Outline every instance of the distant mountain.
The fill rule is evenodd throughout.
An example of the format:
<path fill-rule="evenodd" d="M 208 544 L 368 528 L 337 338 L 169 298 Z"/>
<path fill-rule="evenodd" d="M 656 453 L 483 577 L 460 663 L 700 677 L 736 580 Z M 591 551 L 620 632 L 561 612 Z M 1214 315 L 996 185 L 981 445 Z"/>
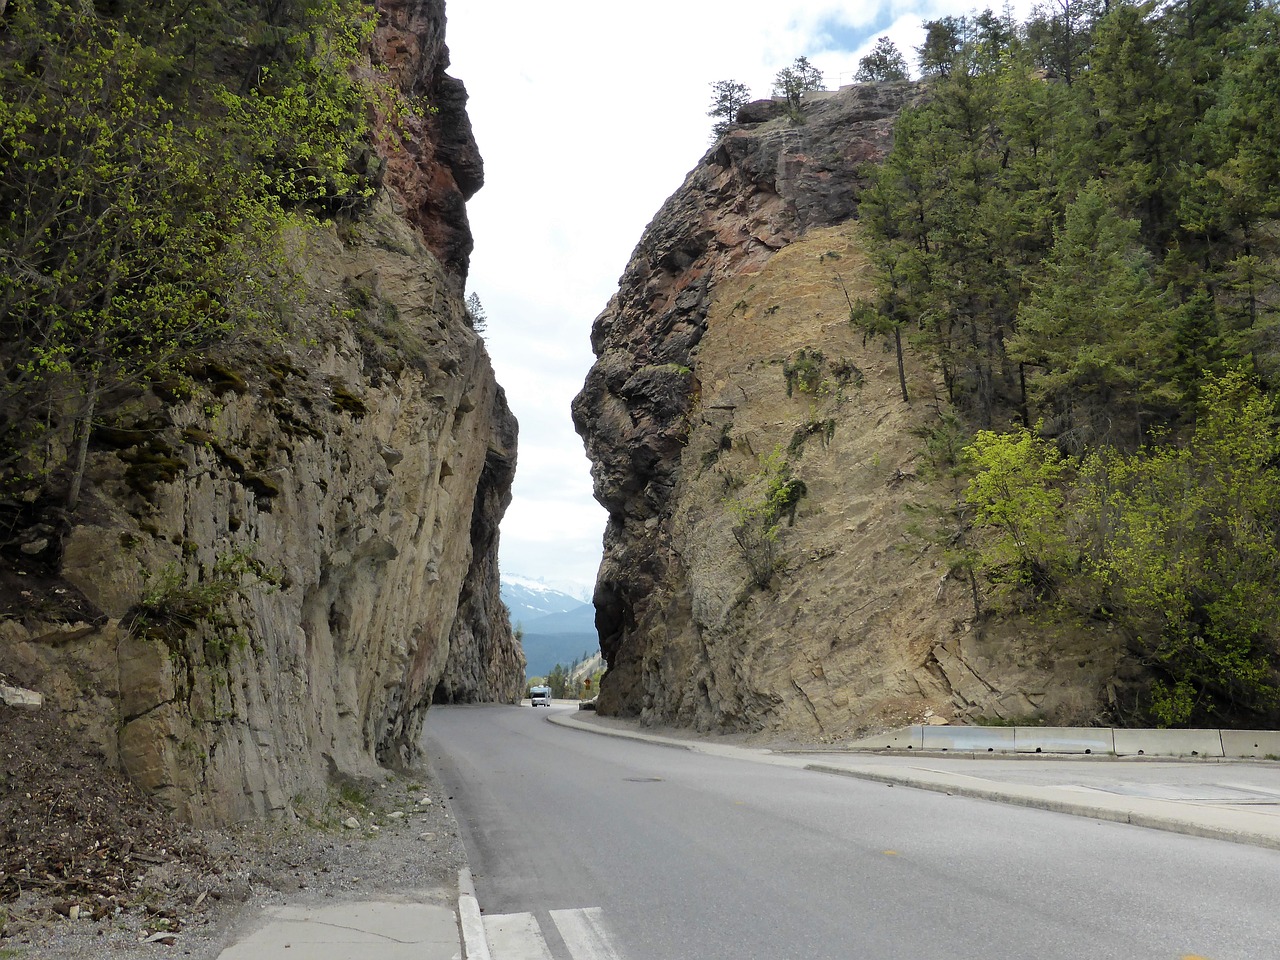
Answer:
<path fill-rule="evenodd" d="M 594 638 L 596 634 L 595 621 L 595 607 L 590 604 L 582 604 L 577 607 L 563 612 L 552 613 L 526 621 L 522 621 L 521 625 L 526 635 L 532 634 L 543 635 L 563 633 L 574 634 L 588 634 Z"/>
<path fill-rule="evenodd" d="M 522 644 L 527 659 L 526 676 L 543 676 L 558 663 L 568 666 L 576 659 L 599 654 L 599 644 L 594 622 L 594 605 L 584 604 L 569 611 L 550 614 L 522 624 L 523 632 Z"/>
<path fill-rule="evenodd" d="M 501 596 L 510 611 L 512 624 L 523 631 L 523 647 L 527 662 L 526 677 L 543 677 L 557 664 L 568 666 L 576 660 L 599 653 L 599 645 L 594 623 L 594 606 L 539 580 L 517 576 L 503 576 L 501 583 Z"/>
<path fill-rule="evenodd" d="M 598 637 L 593 634 L 526 634 L 521 641 L 526 658 L 526 677 L 545 677 L 557 663 L 569 667 L 576 661 L 588 659 L 599 654 Z"/>
<path fill-rule="evenodd" d="M 501 598 L 510 611 L 512 624 L 527 628 L 531 622 L 549 615 L 565 613 L 580 608 L 593 609 L 580 599 L 537 580 L 518 576 L 503 576 L 501 580 Z"/>

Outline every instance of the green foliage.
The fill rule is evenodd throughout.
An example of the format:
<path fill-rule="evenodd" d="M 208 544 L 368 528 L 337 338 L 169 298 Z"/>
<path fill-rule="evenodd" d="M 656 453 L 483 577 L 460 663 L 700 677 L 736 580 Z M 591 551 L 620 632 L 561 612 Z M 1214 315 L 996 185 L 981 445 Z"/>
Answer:
<path fill-rule="evenodd" d="M 781 562 L 778 552 L 780 534 L 783 518 L 790 525 L 794 522 L 797 505 L 807 492 L 804 482 L 794 475 L 781 447 L 777 447 L 761 461 L 759 469 L 743 482 L 741 495 L 726 500 L 725 504 L 733 524 L 732 534 L 748 567 L 752 583 L 761 589 L 770 583 Z"/>
<path fill-rule="evenodd" d="M 734 80 L 722 80 L 711 83 L 712 101 L 706 115 L 715 119 L 712 130 L 712 140 L 718 140 L 735 124 L 738 111 L 750 101 L 750 92 L 747 86 Z"/>
<path fill-rule="evenodd" d="M 981 557 L 981 564 L 1003 580 L 1043 593 L 1051 587 L 1053 572 L 1060 567 L 1066 550 L 1063 519 L 1064 496 L 1060 484 L 1067 466 L 1055 449 L 1024 428 L 1008 435 L 982 430 L 964 451 L 974 472 L 964 497 L 975 512 L 976 522 L 997 528 L 1001 535 L 991 541 Z"/>
<path fill-rule="evenodd" d="M 354 148 L 368 132 L 364 115 L 366 91 L 344 72 L 333 69 L 337 57 L 346 52 L 346 44 L 335 45 L 323 42 L 325 24 L 317 24 L 293 40 L 316 53 L 300 56 L 282 78 L 266 66 L 259 70 L 257 82 L 245 96 L 224 89 L 216 91 L 216 99 L 225 111 L 227 128 L 236 130 L 257 163 L 258 188 L 290 205 L 336 200 L 339 205 L 368 198 L 373 190 L 351 166 Z M 368 29 L 355 36 L 371 34 L 373 22 L 368 21 Z"/>
<path fill-rule="evenodd" d="M 822 379 L 822 370 L 826 359 L 822 351 L 802 348 L 784 361 L 783 370 L 787 388 L 787 396 L 792 398 L 794 390 L 803 393 L 815 393 Z"/>
<path fill-rule="evenodd" d="M 804 55 L 796 58 L 793 64 L 780 70 L 775 76 L 773 90 L 775 96 L 783 97 L 793 118 L 798 118 L 800 106 L 806 92 L 823 90 L 823 75 Z"/>
<path fill-rule="evenodd" d="M 247 598 L 250 584 L 269 591 L 279 588 L 283 579 L 281 572 L 267 567 L 248 550 L 239 549 L 217 557 L 211 569 L 200 571 L 191 579 L 177 563 L 167 565 L 149 579 L 140 602 L 128 618 L 129 627 L 172 643 L 176 636 L 200 627 L 205 627 L 205 653 L 209 661 L 225 665 L 233 652 L 245 649 L 248 645 L 248 638 L 237 629 L 228 607 L 234 600 Z"/>
<path fill-rule="evenodd" d="M 65 475 L 71 505 L 77 500 L 90 429 L 114 392 L 173 377 L 186 359 L 247 330 L 270 329 L 291 286 L 285 238 L 313 221 L 309 209 L 332 209 L 367 196 L 369 187 L 355 169 L 367 137 L 371 86 L 355 78 L 360 49 L 374 26 L 369 4 L 331 1 L 276 3 L 270 12 L 207 0 L 185 5 L 117 3 L 109 15 L 91 5 L 15 1 L 8 6 L 0 39 L 0 347 L 0 477 Z M 191 50 L 224 56 L 229 75 L 217 77 Z"/>
<path fill-rule="evenodd" d="M 1198 720 L 1222 713 L 1272 711 L 1280 700 L 1280 599 L 1274 585 L 1280 581 L 1280 456 L 1275 402 L 1261 394 L 1244 375 L 1237 373 L 1206 383 L 1196 430 L 1183 447 L 1163 447 L 1129 459 L 1099 456 L 1090 461 L 1096 554 L 1087 568 L 1093 580 L 1110 591 L 1110 601 L 1143 644 L 1154 664 L 1174 682 L 1195 690 L 1194 712 Z"/>
<path fill-rule="evenodd" d="M 1155 675 L 1144 714 L 1162 724 L 1275 721 L 1280 702 L 1280 576 L 1280 451 L 1275 404 L 1242 372 L 1205 382 L 1196 427 L 1183 445 L 1150 446 L 1128 456 L 1107 447 L 1079 458 L 1064 458 L 1052 446 L 1025 430 L 1005 435 L 982 433 L 969 448 L 976 473 L 968 489 L 968 502 L 994 534 L 981 556 L 987 574 L 1028 589 L 1045 605 L 1057 604 L 1065 616 L 1108 621 L 1120 626 Z"/>
<path fill-rule="evenodd" d="M 908 80 L 909 76 L 908 64 L 905 58 L 888 36 L 881 36 L 871 51 L 860 60 L 854 78 L 858 82 L 875 82 Z"/>

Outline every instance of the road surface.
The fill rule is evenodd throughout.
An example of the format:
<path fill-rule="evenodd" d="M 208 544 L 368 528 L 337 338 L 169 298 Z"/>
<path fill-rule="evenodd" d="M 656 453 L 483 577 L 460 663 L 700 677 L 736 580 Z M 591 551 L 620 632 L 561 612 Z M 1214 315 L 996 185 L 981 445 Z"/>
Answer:
<path fill-rule="evenodd" d="M 452 797 L 496 960 L 979 960 L 1280 960 L 1280 852 L 815 773 L 783 766 L 698 754 L 566 729 L 547 723 L 545 709 L 490 707 L 432 707 L 425 728 L 426 752 Z"/>

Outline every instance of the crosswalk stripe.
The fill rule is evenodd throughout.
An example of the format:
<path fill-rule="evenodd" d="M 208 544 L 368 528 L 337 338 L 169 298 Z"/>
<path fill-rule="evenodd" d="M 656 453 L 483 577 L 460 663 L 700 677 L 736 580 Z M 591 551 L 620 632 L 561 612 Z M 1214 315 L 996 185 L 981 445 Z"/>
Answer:
<path fill-rule="evenodd" d="M 484 928 L 492 960 L 553 960 L 552 956 L 533 913 L 518 913 L 503 915 L 484 915 Z"/>
<path fill-rule="evenodd" d="M 602 911 L 599 907 L 569 910 L 551 910 L 550 915 L 575 960 L 620 960 L 620 956 L 603 924 Z"/>

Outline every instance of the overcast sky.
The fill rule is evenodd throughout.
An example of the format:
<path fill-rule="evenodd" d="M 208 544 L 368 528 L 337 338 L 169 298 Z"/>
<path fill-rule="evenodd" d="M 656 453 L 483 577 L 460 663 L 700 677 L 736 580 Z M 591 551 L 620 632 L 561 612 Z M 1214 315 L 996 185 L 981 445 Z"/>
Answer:
<path fill-rule="evenodd" d="M 769 96 L 774 75 L 802 55 L 823 72 L 828 89 L 847 82 L 878 36 L 890 35 L 914 69 L 922 21 L 981 8 L 958 0 L 841 2 L 818 0 L 660 0 L 618 5 L 592 0 L 447 0 L 450 74 L 464 81 L 470 94 L 468 109 L 485 165 L 485 186 L 468 206 L 475 245 L 468 290 L 479 295 L 488 317 L 487 339 L 500 382 L 521 425 L 514 499 L 501 529 L 502 573 L 536 578 L 588 594 L 599 563 L 605 514 L 592 498 L 588 462 L 570 421 L 570 405 L 593 361 L 589 339 L 590 324 L 607 303 L 645 226 L 709 146 L 711 83 L 731 79 L 747 84 L 754 99 Z"/>

